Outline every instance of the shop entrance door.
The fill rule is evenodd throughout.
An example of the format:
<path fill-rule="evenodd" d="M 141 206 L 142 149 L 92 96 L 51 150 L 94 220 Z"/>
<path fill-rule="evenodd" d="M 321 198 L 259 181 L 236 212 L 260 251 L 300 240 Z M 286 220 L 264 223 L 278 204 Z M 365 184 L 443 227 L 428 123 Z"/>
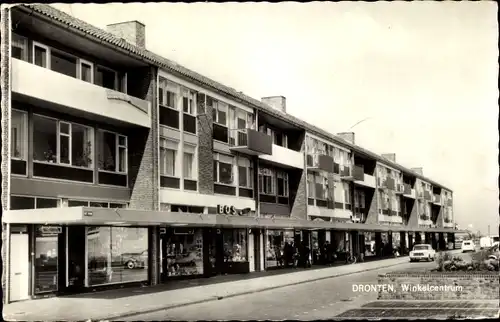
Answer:
<path fill-rule="evenodd" d="M 10 265 L 10 301 L 17 301 L 29 299 L 29 239 L 28 234 L 11 234 Z"/>
<path fill-rule="evenodd" d="M 255 233 L 252 233 L 248 234 L 248 252 L 249 270 L 250 272 L 254 272 L 255 270 Z"/>
<path fill-rule="evenodd" d="M 66 278 L 66 287 L 68 292 L 81 292 L 85 286 L 86 280 L 86 273 L 87 269 L 86 264 L 86 256 L 87 256 L 85 248 L 87 236 L 86 235 L 86 226 L 68 226 L 66 230 Z"/>
<path fill-rule="evenodd" d="M 217 275 L 221 273 L 224 260 L 223 255 L 224 255 L 223 238 L 222 229 L 205 229 L 203 233 L 204 239 L 204 268 L 205 276 L 209 277 Z"/>

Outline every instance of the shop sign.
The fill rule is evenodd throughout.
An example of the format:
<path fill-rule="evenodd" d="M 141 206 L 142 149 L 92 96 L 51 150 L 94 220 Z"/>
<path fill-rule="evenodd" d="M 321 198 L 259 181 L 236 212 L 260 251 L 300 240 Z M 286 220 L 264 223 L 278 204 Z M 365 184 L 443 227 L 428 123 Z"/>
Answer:
<path fill-rule="evenodd" d="M 58 226 L 43 226 L 39 227 L 39 232 L 42 234 L 47 235 L 51 235 L 58 234 L 62 233 L 62 228 Z"/>
<path fill-rule="evenodd" d="M 194 235 L 194 229 L 186 228 L 174 228 L 174 235 Z"/>
<path fill-rule="evenodd" d="M 88 217 L 93 216 L 93 212 L 91 211 L 84 211 L 83 214 L 85 216 L 90 216 Z"/>
<path fill-rule="evenodd" d="M 238 215 L 238 212 L 234 206 L 226 205 L 217 205 L 217 212 L 218 214 L 233 215 Z"/>

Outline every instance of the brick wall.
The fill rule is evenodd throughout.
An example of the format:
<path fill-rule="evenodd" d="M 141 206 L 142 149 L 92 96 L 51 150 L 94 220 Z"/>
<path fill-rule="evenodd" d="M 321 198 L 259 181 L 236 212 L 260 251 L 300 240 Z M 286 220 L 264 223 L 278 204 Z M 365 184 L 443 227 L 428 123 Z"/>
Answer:
<path fill-rule="evenodd" d="M 213 121 L 213 107 L 212 98 L 206 96 L 202 94 L 197 94 L 198 124 L 198 136 L 199 140 L 198 149 L 198 171 L 199 193 L 204 194 L 213 194 L 214 189 L 213 185 L 214 181 L 213 174 L 213 151 L 212 147 L 213 143 L 212 127 Z"/>
<path fill-rule="evenodd" d="M 364 223 L 369 224 L 377 224 L 378 222 L 378 195 L 379 193 L 378 188 L 375 188 L 370 202 L 367 202 L 369 200 L 365 199 L 369 207 L 368 208 L 366 222 Z"/>
<path fill-rule="evenodd" d="M 1 9 L 1 43 L 0 47 L 1 55 L 1 72 L 0 76 L 1 98 L 1 173 L 2 177 L 1 184 L 1 212 L 8 209 L 9 189 L 9 182 L 10 178 L 9 171 L 9 163 L 10 161 L 8 148 L 9 136 L 10 108 L 10 66 L 9 61 L 10 53 L 10 9 L 2 5 Z M 7 279 L 5 267 L 7 251 L 6 247 L 7 243 L 6 228 L 2 222 L 2 247 L 1 251 L 2 259 L 2 298 L 5 304 L 5 297 L 4 297 Z"/>
<path fill-rule="evenodd" d="M 499 274 L 479 272 L 464 273 L 450 272 L 440 273 L 392 273 L 379 275 L 378 280 L 378 285 L 393 285 L 393 290 L 386 288 L 380 288 L 378 296 L 378 300 L 474 300 L 478 299 L 491 300 L 500 299 L 500 278 Z M 446 286 L 455 288 L 446 290 L 441 289 L 431 290 L 403 290 L 403 285 L 420 286 L 429 285 L 433 287 L 442 287 Z M 462 289 L 457 288 L 459 285 Z"/>
<path fill-rule="evenodd" d="M 440 206 L 439 209 L 438 215 L 437 217 L 436 224 L 438 228 L 442 228 L 444 223 L 444 207 Z"/>
<path fill-rule="evenodd" d="M 418 210 L 418 201 L 419 200 L 415 199 L 411 210 L 407 226 L 411 228 L 417 228 L 419 227 L 418 222 L 419 217 Z"/>
<path fill-rule="evenodd" d="M 307 193 L 306 189 L 307 183 L 307 172 L 306 167 L 300 175 L 296 176 L 297 182 L 294 183 L 294 187 L 298 187 L 294 193 L 293 201 L 290 206 L 291 206 L 291 216 L 301 219 L 307 219 Z M 301 145 L 301 150 L 299 150 L 303 153 L 304 159 L 304 164 L 306 164 L 305 159 L 305 140 L 303 137 Z"/>
<path fill-rule="evenodd" d="M 156 96 L 156 70 L 152 67 L 147 69 L 137 70 L 134 72 L 131 78 L 136 80 L 141 76 L 143 81 L 133 87 L 135 96 L 144 97 L 151 102 L 151 110 L 152 120 L 151 129 L 133 129 L 128 133 L 129 147 L 129 185 L 131 189 L 130 208 L 145 210 L 158 210 L 159 204 L 158 200 L 159 196 L 158 183 L 158 108 Z M 138 92 L 140 89 L 148 91 L 143 95 Z"/>

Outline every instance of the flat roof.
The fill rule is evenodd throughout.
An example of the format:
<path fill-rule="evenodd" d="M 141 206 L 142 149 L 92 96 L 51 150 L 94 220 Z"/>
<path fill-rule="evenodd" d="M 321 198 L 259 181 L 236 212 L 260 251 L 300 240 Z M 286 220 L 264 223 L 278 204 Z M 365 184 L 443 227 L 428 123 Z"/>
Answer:
<path fill-rule="evenodd" d="M 269 218 L 245 216 L 237 216 L 158 211 L 151 211 L 117 208 L 119 209 L 86 207 L 62 207 L 58 208 L 15 210 L 5 211 L 2 219 L 3 223 L 14 224 L 66 225 L 143 226 L 187 226 L 210 227 L 256 228 L 277 229 L 303 229 L 316 230 L 325 229 L 350 231 L 397 232 L 459 232 L 459 231 L 447 228 L 413 228 L 401 226 L 389 226 L 374 224 L 352 223 L 344 223 L 285 218 Z"/>

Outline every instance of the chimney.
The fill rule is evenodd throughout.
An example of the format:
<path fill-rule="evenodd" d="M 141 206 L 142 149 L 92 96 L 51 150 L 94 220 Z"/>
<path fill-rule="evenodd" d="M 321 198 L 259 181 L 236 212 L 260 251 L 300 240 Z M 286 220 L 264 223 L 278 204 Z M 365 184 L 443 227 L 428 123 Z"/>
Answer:
<path fill-rule="evenodd" d="M 261 101 L 266 104 L 271 106 L 272 108 L 280 111 L 284 113 L 286 113 L 286 98 L 283 96 L 271 96 L 269 97 L 265 97 L 261 98 Z"/>
<path fill-rule="evenodd" d="M 423 176 L 423 168 L 421 167 L 417 167 L 419 168 L 411 168 L 411 170 Z"/>
<path fill-rule="evenodd" d="M 382 154 L 381 156 L 387 159 L 388 159 L 393 162 L 396 163 L 396 154 L 394 153 L 385 153 L 387 154 Z"/>
<path fill-rule="evenodd" d="M 145 25 L 138 21 L 127 21 L 129 22 L 124 22 L 112 24 L 107 25 L 107 30 L 111 33 L 120 38 L 122 38 L 128 42 L 138 47 L 145 49 Z"/>
<path fill-rule="evenodd" d="M 337 133 L 337 137 L 338 136 L 343 139 L 351 143 L 351 144 L 355 144 L 355 133 L 353 132 L 340 132 L 342 133 Z"/>

